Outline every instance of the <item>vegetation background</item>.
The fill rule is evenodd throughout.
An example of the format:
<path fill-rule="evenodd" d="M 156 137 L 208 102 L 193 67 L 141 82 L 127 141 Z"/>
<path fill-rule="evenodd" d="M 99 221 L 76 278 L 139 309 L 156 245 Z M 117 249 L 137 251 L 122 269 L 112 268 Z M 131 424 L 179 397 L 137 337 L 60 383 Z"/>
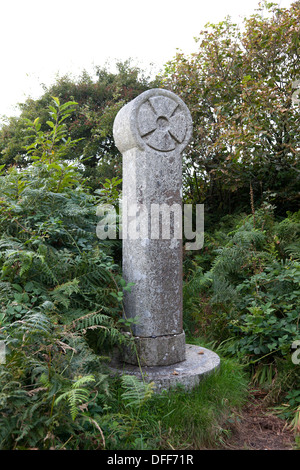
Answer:
<path fill-rule="evenodd" d="M 236 410 L 246 403 L 253 386 L 265 390 L 265 402 L 292 428 L 297 443 L 300 430 L 299 347 L 300 216 L 299 205 L 299 97 L 297 86 L 300 75 L 300 4 L 297 0 L 288 10 L 266 3 L 256 14 L 245 20 L 242 30 L 228 18 L 219 24 L 208 24 L 197 40 L 198 52 L 188 56 L 180 53 L 168 63 L 160 76 L 149 78 L 129 60 L 118 64 L 117 74 L 96 66 L 94 78 L 85 71 L 77 78 L 66 76 L 58 80 L 37 100 L 29 99 L 20 105 L 20 117 L 9 118 L 0 130 L 0 300 L 0 340 L 6 343 L 6 362 L 0 365 L 0 449 L 187 449 L 218 448 L 228 436 L 229 424 Z M 112 380 L 107 369 L 110 350 L 130 341 L 124 330 L 122 298 L 127 287 L 122 278 L 120 241 L 100 241 L 96 236 L 96 207 L 101 203 L 117 204 L 121 189 L 121 157 L 113 142 L 112 124 L 119 109 L 142 92 L 153 87 L 166 88 L 181 96 L 191 111 L 194 123 L 193 139 L 184 155 L 184 202 L 205 205 L 205 243 L 201 252 L 184 252 L 184 327 L 190 341 L 216 350 L 222 359 L 221 369 L 189 394 L 181 389 L 156 395 L 152 386 L 128 376 Z"/>

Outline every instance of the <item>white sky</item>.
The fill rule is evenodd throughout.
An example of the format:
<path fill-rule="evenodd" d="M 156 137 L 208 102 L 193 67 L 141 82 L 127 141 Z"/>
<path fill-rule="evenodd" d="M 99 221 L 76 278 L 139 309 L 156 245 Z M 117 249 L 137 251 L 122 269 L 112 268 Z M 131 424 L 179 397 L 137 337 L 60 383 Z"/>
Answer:
<path fill-rule="evenodd" d="M 167 61 L 173 58 L 178 48 L 187 54 L 197 49 L 194 39 L 208 21 L 214 23 L 221 21 L 229 14 L 234 21 L 241 21 L 243 17 L 252 14 L 257 7 L 259 0 L 153 0 L 147 1 L 140 0 L 0 0 L 0 34 L 1 56 L 0 89 L 0 114 L 9 116 L 17 114 L 15 106 L 18 102 L 23 102 L 29 96 L 36 98 L 42 94 L 41 82 L 48 86 L 54 83 L 57 73 L 61 76 L 69 72 L 77 77 L 84 68 L 92 74 L 94 65 L 103 66 L 108 62 L 113 63 L 117 60 L 125 60 L 131 57 L 134 63 L 145 69 L 152 62 L 157 70 Z M 294 0 L 276 0 L 280 6 L 288 8 Z"/>

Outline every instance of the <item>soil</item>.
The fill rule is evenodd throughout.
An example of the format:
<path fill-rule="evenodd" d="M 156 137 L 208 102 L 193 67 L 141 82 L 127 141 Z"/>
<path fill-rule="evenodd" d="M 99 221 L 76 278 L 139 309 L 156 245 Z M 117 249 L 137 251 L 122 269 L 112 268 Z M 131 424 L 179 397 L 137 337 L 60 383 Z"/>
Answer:
<path fill-rule="evenodd" d="M 289 429 L 286 422 L 273 414 L 268 409 L 264 400 L 264 394 L 259 391 L 253 391 L 252 398 L 242 410 L 241 412 L 235 414 L 233 422 L 230 426 L 230 435 L 221 448 L 231 450 L 296 450 L 295 435 L 293 431 Z"/>

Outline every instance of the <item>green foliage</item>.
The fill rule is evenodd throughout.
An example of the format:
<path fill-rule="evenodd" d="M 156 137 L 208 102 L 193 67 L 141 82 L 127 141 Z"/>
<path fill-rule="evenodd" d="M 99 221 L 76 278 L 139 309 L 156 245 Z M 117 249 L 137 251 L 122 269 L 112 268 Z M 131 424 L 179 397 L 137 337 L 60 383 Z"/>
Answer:
<path fill-rule="evenodd" d="M 277 223 L 273 218 L 270 207 L 264 208 L 241 220 L 232 231 L 223 234 L 223 244 L 214 250 L 215 256 L 211 261 L 211 267 L 204 273 L 196 267 L 193 271 L 192 282 L 194 293 L 187 306 L 194 312 L 194 320 L 201 332 L 205 330 L 207 335 L 211 335 L 220 342 L 225 341 L 227 353 L 239 358 L 243 362 L 260 366 L 273 363 L 277 357 L 283 357 L 290 361 L 290 349 L 293 342 L 300 339 L 299 326 L 300 305 L 299 300 L 300 271 L 299 256 L 299 213 L 292 215 Z M 198 305 L 198 313 L 194 305 Z M 274 375 L 274 368 L 270 378 Z M 197 259 L 201 261 L 200 254 Z"/>
<path fill-rule="evenodd" d="M 73 113 L 75 102 L 62 104 L 54 97 L 50 110 L 49 131 L 41 131 L 38 119 L 28 123 L 29 143 L 26 147 L 31 163 L 22 171 L 12 168 L 0 177 L 1 196 L 0 213 L 0 293 L 1 297 L 0 338 L 6 345 L 6 361 L 0 368 L 1 407 L 0 418 L 0 449 L 41 448 L 64 448 L 66 442 L 72 441 L 71 448 L 95 448 L 94 439 L 99 437 L 96 447 L 106 446 L 101 427 L 101 414 L 108 396 L 108 375 L 104 363 L 109 348 L 127 341 L 121 330 L 122 303 L 110 293 L 117 293 L 123 288 L 118 267 L 111 256 L 109 247 L 96 238 L 96 208 L 98 198 L 85 192 L 81 183 L 81 176 L 74 166 L 61 159 L 74 143 L 68 136 L 64 121 Z M 93 412 L 88 408 L 93 403 Z"/>
<path fill-rule="evenodd" d="M 241 28 L 228 17 L 217 24 L 207 24 L 197 40 L 198 50 L 189 56 L 181 52 L 165 66 L 165 72 L 161 78 L 161 86 L 173 91 L 181 96 L 190 109 L 194 124 L 193 140 L 185 153 L 184 166 L 184 189 L 186 201 L 205 204 L 207 214 L 215 221 L 223 215 L 247 209 L 249 188 L 252 184 L 256 202 L 261 202 L 265 191 L 271 191 L 278 213 L 284 215 L 287 210 L 296 211 L 299 203 L 299 104 L 293 103 L 293 83 L 300 77 L 299 44 L 299 31 L 300 17 L 299 2 L 295 2 L 289 9 L 282 9 L 273 3 L 262 3 L 256 13 L 245 19 Z"/>
<path fill-rule="evenodd" d="M 70 409 L 71 416 L 73 421 L 75 420 L 79 412 L 79 407 L 84 403 L 88 402 L 90 394 L 90 390 L 81 386 L 87 383 L 96 381 L 93 375 L 87 375 L 78 379 L 71 385 L 71 389 L 63 392 L 56 398 L 54 402 L 54 406 L 58 405 L 62 400 L 67 400 L 69 405 Z M 44 382 L 45 377 L 40 377 L 41 382 Z"/>
<path fill-rule="evenodd" d="M 122 395 L 122 400 L 124 401 L 125 407 L 137 407 L 138 409 L 142 407 L 144 403 L 150 399 L 153 393 L 154 387 L 155 389 L 155 384 L 152 382 L 148 384 L 144 383 L 136 378 L 135 376 L 126 375 L 121 378 L 122 382 L 122 386 L 126 389 L 125 390 Z"/>
<path fill-rule="evenodd" d="M 49 122 L 48 106 L 51 106 L 54 120 L 60 101 L 70 112 L 75 101 L 74 111 L 64 115 L 63 123 L 69 134 L 64 146 L 60 145 L 60 157 L 70 163 L 75 163 L 79 170 L 87 180 L 91 189 L 98 189 L 100 182 L 107 178 L 112 179 L 116 174 L 121 175 L 121 157 L 114 143 L 112 132 L 114 118 L 121 107 L 141 93 L 154 85 L 148 77 L 128 60 L 123 63 L 117 63 L 115 74 L 104 67 L 96 67 L 93 76 L 84 71 L 76 78 L 67 75 L 57 79 L 55 83 L 45 90 L 43 95 L 37 100 L 27 99 L 25 103 L 19 105 L 21 112 L 19 118 L 7 118 L 7 122 L 0 131 L 0 162 L 7 167 L 14 165 L 21 167 L 26 167 L 28 163 L 28 156 L 24 152 L 24 147 L 26 143 L 28 124 L 32 126 L 34 134 L 45 133 L 49 126 L 54 125 L 53 120 Z M 51 147 L 52 137 L 44 142 L 46 146 Z M 60 130 L 59 125 L 56 129 L 58 138 Z M 54 96 L 57 102 L 52 102 Z"/>
<path fill-rule="evenodd" d="M 108 293 L 115 290 L 115 276 L 119 267 L 114 263 L 107 246 L 102 245 L 96 236 L 96 210 L 97 198 L 84 192 L 81 182 L 81 177 L 72 164 L 61 161 L 61 156 L 67 146 L 73 146 L 73 141 L 66 137 L 67 130 L 63 122 L 72 110 L 74 103 L 59 104 L 54 100 L 57 107 L 50 106 L 51 113 L 55 121 L 49 133 L 44 133 L 37 127 L 37 121 L 29 129 L 35 129 L 34 140 L 27 148 L 30 156 L 34 161 L 29 167 L 21 172 L 13 169 L 0 179 L 1 195 L 1 237 L 0 242 L 1 282 L 6 291 L 6 302 L 2 309 L 7 322 L 20 317 L 30 309 L 46 309 L 53 314 L 59 313 L 69 320 L 93 311 L 104 310 L 118 314 L 119 305 L 114 304 Z"/>
<path fill-rule="evenodd" d="M 146 420 L 147 424 L 145 431 L 151 430 L 152 438 L 157 437 L 152 449 L 197 449 L 217 448 L 227 435 L 228 421 L 234 410 L 238 410 L 246 401 L 248 393 L 247 388 L 248 378 L 241 366 L 231 359 L 226 359 L 221 354 L 221 367 L 219 371 L 210 375 L 191 391 L 187 392 L 179 386 L 174 392 L 167 391 L 154 395 L 152 399 L 146 403 L 141 414 L 141 419 Z M 197 342 L 203 345 L 203 340 Z"/>
<path fill-rule="evenodd" d="M 300 430 L 300 389 L 296 390 L 292 390 L 286 394 L 285 401 L 282 405 L 276 408 L 276 411 L 280 417 L 289 421 L 290 421 L 289 427 L 295 431 L 299 436 Z"/>
<path fill-rule="evenodd" d="M 174 390 L 157 393 L 153 393 L 153 384 L 140 382 L 135 376 L 123 376 L 117 380 L 111 390 L 110 413 L 102 422 L 102 428 L 106 438 L 106 450 L 118 449 L 157 450 L 166 449 L 202 449 L 208 446 L 215 449 L 222 440 L 227 431 L 227 421 L 234 409 L 241 407 L 247 398 L 247 377 L 241 366 L 231 359 L 222 358 L 220 371 L 211 375 L 191 392 L 184 391 L 180 386 Z"/>
<path fill-rule="evenodd" d="M 122 182 L 122 179 L 118 178 L 119 177 L 115 177 L 111 179 L 106 178 L 104 184 L 103 182 L 102 187 L 101 189 L 97 189 L 95 190 L 95 194 L 99 195 L 99 202 L 101 203 L 102 201 L 108 204 L 116 205 L 118 202 L 120 195 L 120 191 L 118 187 Z"/>
<path fill-rule="evenodd" d="M 87 418 L 100 421 L 97 412 L 84 415 L 88 410 L 87 400 L 90 396 L 93 402 L 96 396 L 99 404 L 104 402 L 108 392 L 108 375 L 104 373 L 101 358 L 93 353 L 82 335 L 58 323 L 48 314 L 30 313 L 19 320 L 3 326 L 0 331 L 1 340 L 5 340 L 7 352 L 5 364 L 0 366 L 0 380 L 1 384 L 0 449 L 13 449 L 36 448 L 43 449 L 64 447 L 64 442 L 70 439 L 80 439 L 84 447 L 90 445 L 90 436 L 85 425 Z"/>
<path fill-rule="evenodd" d="M 292 428 L 299 431 L 299 374 L 290 361 L 290 344 L 299 339 L 300 223 L 297 188 L 299 181 L 299 115 L 297 106 L 292 101 L 294 80 L 299 78 L 299 6 L 297 1 L 288 11 L 271 4 L 244 21 L 244 32 L 228 19 L 216 25 L 209 24 L 199 40 L 199 51 L 188 58 L 181 54 L 166 65 L 165 74 L 153 83 L 128 62 L 117 64 L 117 74 L 97 67 L 95 80 L 85 72 L 76 80 L 66 76 L 57 80 L 39 100 L 27 100 L 21 107 L 21 118 L 10 118 L 0 132 L 0 340 L 6 343 L 6 363 L 0 365 L 0 449 L 160 449 L 213 447 L 227 435 L 226 423 L 233 407 L 240 406 L 245 398 L 247 380 L 240 362 L 250 367 L 253 380 L 260 385 L 268 383 L 270 396 L 285 398 L 278 412 L 292 421 Z M 222 358 L 220 372 L 209 377 L 190 394 L 180 389 L 170 393 L 154 394 L 154 387 L 132 376 L 111 380 L 106 365 L 110 349 L 129 340 L 121 331 L 132 324 L 122 318 L 123 292 L 132 288 L 120 276 L 120 241 L 101 241 L 96 237 L 97 205 L 112 204 L 118 213 L 121 161 L 112 136 L 112 125 L 118 109 L 143 91 L 153 86 L 161 86 L 177 92 L 188 105 L 194 120 L 194 137 L 184 156 L 184 195 L 186 202 L 205 203 L 206 217 L 205 247 L 198 253 L 184 253 L 184 329 L 189 336 L 204 336 L 217 342 Z M 251 215 L 247 216 L 249 203 L 249 188 Z"/>

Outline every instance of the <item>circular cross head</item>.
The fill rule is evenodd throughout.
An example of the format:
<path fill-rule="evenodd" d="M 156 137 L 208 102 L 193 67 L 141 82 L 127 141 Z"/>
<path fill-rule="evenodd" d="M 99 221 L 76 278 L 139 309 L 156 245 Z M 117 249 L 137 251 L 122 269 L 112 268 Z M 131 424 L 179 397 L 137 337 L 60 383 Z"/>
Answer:
<path fill-rule="evenodd" d="M 150 97 L 140 105 L 137 114 L 137 125 L 140 136 L 147 146 L 156 150 L 164 152 L 175 150 L 178 146 L 184 142 L 188 128 L 188 120 L 185 111 L 178 101 L 169 96 L 161 95 L 155 95 Z"/>
<path fill-rule="evenodd" d="M 114 127 L 114 137 L 117 146 L 122 153 L 127 150 L 134 147 L 162 152 L 166 152 L 175 151 L 180 152 L 187 146 L 192 134 L 192 121 L 190 113 L 184 102 L 176 95 L 169 91 L 161 89 L 153 89 L 143 93 L 136 98 L 121 109 L 115 120 Z"/>

